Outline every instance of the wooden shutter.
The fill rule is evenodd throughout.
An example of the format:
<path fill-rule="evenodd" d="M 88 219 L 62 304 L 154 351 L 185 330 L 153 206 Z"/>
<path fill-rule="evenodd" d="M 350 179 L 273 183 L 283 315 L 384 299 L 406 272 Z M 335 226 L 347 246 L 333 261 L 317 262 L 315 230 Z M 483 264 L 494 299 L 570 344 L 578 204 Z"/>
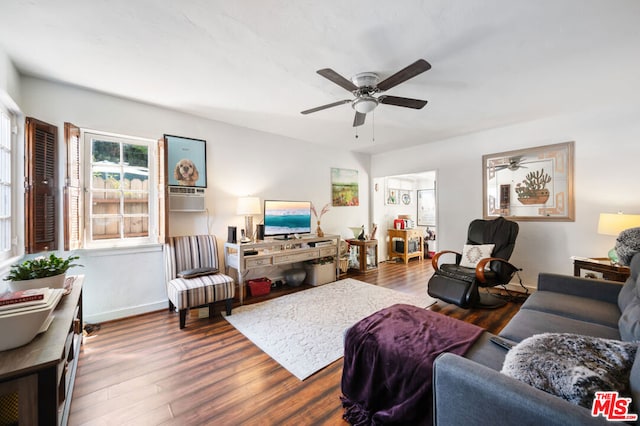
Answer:
<path fill-rule="evenodd" d="M 56 181 L 57 161 L 56 153 L 57 147 L 57 127 L 29 117 L 26 120 L 25 173 L 25 253 L 32 253 L 57 249 L 57 223 L 56 219 L 57 205 Z"/>
<path fill-rule="evenodd" d="M 70 123 L 64 122 L 64 134 L 67 152 L 67 162 L 64 195 L 64 249 L 68 251 L 82 248 L 83 242 L 84 216 L 83 191 L 81 185 L 82 168 L 81 155 L 80 129 L 76 126 Z"/>

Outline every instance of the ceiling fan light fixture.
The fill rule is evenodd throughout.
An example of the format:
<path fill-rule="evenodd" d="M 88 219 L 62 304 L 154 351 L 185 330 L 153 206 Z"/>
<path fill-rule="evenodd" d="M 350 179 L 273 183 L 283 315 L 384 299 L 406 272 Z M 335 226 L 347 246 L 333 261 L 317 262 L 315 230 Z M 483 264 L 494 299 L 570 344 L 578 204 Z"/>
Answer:
<path fill-rule="evenodd" d="M 369 96 L 361 97 L 354 100 L 352 104 L 353 109 L 358 112 L 364 114 L 368 113 L 372 111 L 376 108 L 378 104 L 378 100 L 376 98 Z"/>

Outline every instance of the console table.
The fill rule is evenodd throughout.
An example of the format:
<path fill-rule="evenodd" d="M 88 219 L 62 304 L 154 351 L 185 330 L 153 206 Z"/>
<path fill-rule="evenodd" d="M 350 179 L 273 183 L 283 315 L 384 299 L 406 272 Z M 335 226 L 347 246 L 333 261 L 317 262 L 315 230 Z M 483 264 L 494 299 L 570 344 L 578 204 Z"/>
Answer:
<path fill-rule="evenodd" d="M 423 231 L 420 229 L 388 229 L 388 257 L 390 261 L 397 257 L 401 258 L 405 264 L 412 258 L 417 257 L 421 260 L 423 260 Z M 394 240 L 403 240 L 403 252 L 396 251 L 394 245 Z M 418 240 L 418 245 L 415 251 L 409 250 L 409 242 L 412 240 Z"/>
<path fill-rule="evenodd" d="M 69 411 L 82 339 L 82 288 L 84 275 L 70 277 L 74 279 L 71 293 L 62 297 L 53 312 L 54 318 L 46 331 L 36 336 L 29 344 L 13 349 L 0 352 L 0 400 L 16 409 L 15 414 L 4 406 L 0 407 L 4 415 L 17 416 L 16 422 L 20 424 L 57 425 L 67 425 Z"/>
<path fill-rule="evenodd" d="M 239 295 L 240 304 L 243 304 L 244 295 L 245 277 L 249 270 L 271 266 L 276 266 L 296 263 L 330 256 L 334 256 L 336 270 L 338 266 L 340 235 L 326 235 L 319 237 L 313 235 L 283 240 L 277 239 L 271 239 L 246 243 L 224 243 L 225 270 L 228 275 L 230 269 L 236 269 L 238 277 Z"/>

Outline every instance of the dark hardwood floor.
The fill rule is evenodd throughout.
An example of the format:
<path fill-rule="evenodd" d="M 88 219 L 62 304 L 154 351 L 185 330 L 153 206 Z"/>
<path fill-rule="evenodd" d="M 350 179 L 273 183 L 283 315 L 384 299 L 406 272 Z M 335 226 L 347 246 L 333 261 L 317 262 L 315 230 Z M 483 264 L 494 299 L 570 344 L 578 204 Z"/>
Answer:
<path fill-rule="evenodd" d="M 178 425 L 345 425 L 339 400 L 342 360 L 338 360 L 304 381 L 299 381 L 237 331 L 216 312 L 216 319 L 187 319 L 187 327 L 181 331 L 178 326 L 178 316 L 165 310 L 101 324 L 99 329 L 86 336 L 80 358 L 69 423 L 73 425 L 87 424 L 100 425 L 124 424 L 139 425 L 171 424 Z M 422 294 L 433 271 L 430 262 L 415 259 L 408 264 L 382 262 L 378 270 L 364 275 L 350 274 L 352 278 L 408 293 Z M 465 310 L 439 301 L 431 310 L 479 325 L 494 333 L 498 332 L 519 309 L 519 303 L 511 302 L 497 310 Z M 276 290 L 267 296 L 247 300 L 248 304 L 305 288 Z"/>

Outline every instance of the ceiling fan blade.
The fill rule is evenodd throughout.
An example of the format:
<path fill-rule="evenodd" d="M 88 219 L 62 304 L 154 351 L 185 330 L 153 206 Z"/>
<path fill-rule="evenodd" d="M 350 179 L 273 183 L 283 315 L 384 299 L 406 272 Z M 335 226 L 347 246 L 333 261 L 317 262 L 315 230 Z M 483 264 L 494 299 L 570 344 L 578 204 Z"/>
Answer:
<path fill-rule="evenodd" d="M 381 82 L 377 84 L 377 88 L 381 91 L 385 91 L 424 72 L 430 69 L 431 65 L 424 59 L 420 59 L 403 69 L 394 74 Z"/>
<path fill-rule="evenodd" d="M 354 83 L 339 74 L 333 70 L 329 68 L 325 68 L 317 71 L 318 74 L 326 78 L 336 84 L 351 92 L 357 90 L 358 88 Z"/>
<path fill-rule="evenodd" d="M 378 96 L 378 101 L 383 104 L 385 104 L 404 107 L 416 109 L 421 109 L 426 105 L 428 101 L 408 98 L 403 97 L 389 96 L 384 95 L 379 97 Z"/>
<path fill-rule="evenodd" d="M 310 109 L 301 112 L 301 114 L 307 114 L 315 112 L 333 107 L 341 105 L 348 103 L 349 103 L 353 100 L 347 99 L 339 101 L 333 103 L 320 106 Z"/>
<path fill-rule="evenodd" d="M 367 114 L 361 113 L 356 111 L 354 118 L 353 127 L 357 127 L 363 125 L 365 121 L 366 115 Z"/>

